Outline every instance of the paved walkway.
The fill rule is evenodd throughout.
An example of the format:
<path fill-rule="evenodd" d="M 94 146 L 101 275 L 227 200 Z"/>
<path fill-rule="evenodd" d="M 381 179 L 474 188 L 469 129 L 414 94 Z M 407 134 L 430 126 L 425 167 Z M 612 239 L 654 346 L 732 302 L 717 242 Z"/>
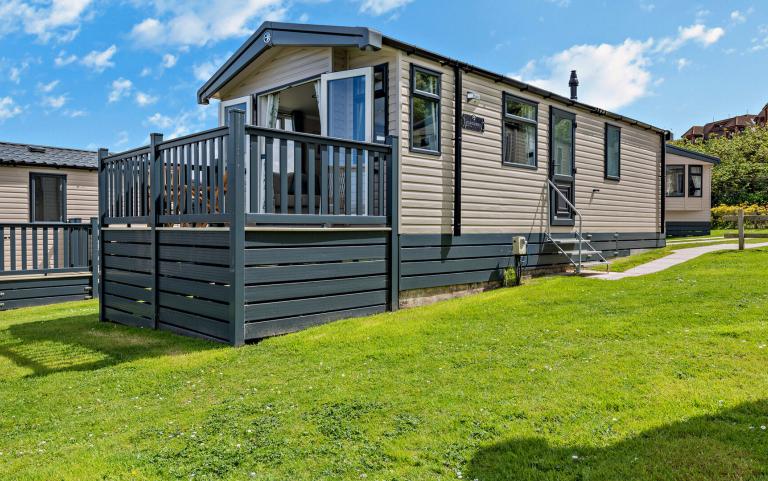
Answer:
<path fill-rule="evenodd" d="M 589 277 L 606 280 L 617 280 L 628 277 L 635 277 L 655 273 L 685 262 L 707 253 L 724 250 L 734 250 L 738 249 L 738 243 L 727 244 L 709 245 L 699 247 L 680 249 L 665 257 L 646 263 L 623 272 L 600 273 Z M 768 242 L 747 244 L 744 247 L 748 249 L 768 246 Z"/>

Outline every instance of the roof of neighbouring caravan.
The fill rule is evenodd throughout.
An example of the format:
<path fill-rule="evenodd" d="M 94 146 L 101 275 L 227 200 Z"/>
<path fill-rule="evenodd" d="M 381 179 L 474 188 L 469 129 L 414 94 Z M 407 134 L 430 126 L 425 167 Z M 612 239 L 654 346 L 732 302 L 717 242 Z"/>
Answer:
<path fill-rule="evenodd" d="M 97 153 L 93 151 L 15 143 L 5 142 L 0 142 L 0 164 L 34 165 L 52 167 L 96 169 L 98 165 Z"/>
<path fill-rule="evenodd" d="M 381 34 L 377 31 L 364 27 L 352 27 L 285 23 L 279 22 L 264 22 L 255 32 L 213 75 L 197 92 L 198 103 L 206 105 L 211 97 L 265 51 L 276 46 L 356 47 L 365 50 L 378 50 L 384 45 L 445 64 L 459 67 L 466 72 L 471 72 L 534 94 L 585 110 L 591 113 L 621 121 L 667 135 L 668 131 L 637 120 L 604 110 L 554 93 L 491 71 L 435 53 Z"/>
<path fill-rule="evenodd" d="M 718 164 L 722 161 L 717 157 L 685 149 L 671 144 L 666 144 L 666 152 L 677 155 L 714 164 Z"/>

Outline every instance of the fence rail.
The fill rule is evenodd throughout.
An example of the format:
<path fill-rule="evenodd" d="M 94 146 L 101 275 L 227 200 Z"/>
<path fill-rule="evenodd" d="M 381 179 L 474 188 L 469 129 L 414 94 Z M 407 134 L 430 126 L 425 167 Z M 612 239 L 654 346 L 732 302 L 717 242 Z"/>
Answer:
<path fill-rule="evenodd" d="M 90 271 L 92 267 L 94 241 L 93 236 L 95 219 L 92 223 L 0 223 L 0 276 L 76 272 Z"/>

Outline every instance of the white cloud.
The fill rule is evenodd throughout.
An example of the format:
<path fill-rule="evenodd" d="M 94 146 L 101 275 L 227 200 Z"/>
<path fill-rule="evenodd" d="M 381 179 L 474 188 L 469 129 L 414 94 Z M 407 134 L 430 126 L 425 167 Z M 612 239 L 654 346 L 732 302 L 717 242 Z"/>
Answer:
<path fill-rule="evenodd" d="M 753 45 L 750 49 L 751 52 L 757 52 L 763 50 L 768 49 L 768 25 L 763 25 L 758 28 L 758 37 L 753 38 L 752 41 Z"/>
<path fill-rule="evenodd" d="M 0 36 L 19 30 L 37 37 L 39 41 L 46 42 L 53 38 L 60 42 L 67 42 L 73 40 L 79 32 L 81 22 L 88 17 L 88 8 L 93 0 L 57 0 L 26 2 L 22 0 L 5 0 L 0 6 Z"/>
<path fill-rule="evenodd" d="M 210 79 L 220 66 L 230 57 L 231 53 L 226 53 L 226 54 L 215 57 L 200 64 L 194 64 L 192 69 L 195 79 L 204 82 Z"/>
<path fill-rule="evenodd" d="M 388 13 L 399 8 L 403 7 L 413 0 L 363 0 L 360 6 L 360 12 L 366 13 L 378 16 Z M 561 2 L 570 0 L 558 0 Z"/>
<path fill-rule="evenodd" d="M 77 118 L 82 117 L 87 115 L 87 111 L 78 109 L 76 110 L 66 110 L 62 113 L 67 116 L 71 118 Z"/>
<path fill-rule="evenodd" d="M 135 100 L 138 105 L 144 107 L 155 103 L 158 99 L 158 97 L 147 94 L 143 92 L 137 92 L 135 96 Z"/>
<path fill-rule="evenodd" d="M 58 96 L 47 96 L 43 98 L 42 103 L 44 106 L 49 107 L 53 109 L 59 109 L 65 105 L 68 99 L 66 95 L 60 95 Z"/>
<path fill-rule="evenodd" d="M 147 67 L 145 67 L 141 70 L 140 75 L 142 77 L 146 77 L 150 75 L 152 71 L 151 68 Z"/>
<path fill-rule="evenodd" d="M 644 11 L 649 13 L 654 11 L 656 7 L 657 6 L 653 3 L 645 2 L 641 2 L 640 4 L 640 8 Z"/>
<path fill-rule="evenodd" d="M 681 71 L 687 67 L 691 65 L 691 61 L 685 58 L 679 58 L 676 62 L 676 64 L 678 71 Z"/>
<path fill-rule="evenodd" d="M 159 113 L 156 113 L 146 119 L 147 124 L 162 130 L 173 129 L 165 138 L 170 139 L 186 135 L 210 127 L 214 120 L 217 114 L 217 109 L 212 106 L 197 106 L 195 109 L 181 112 L 175 116 L 170 116 Z"/>
<path fill-rule="evenodd" d="M 22 111 L 21 107 L 15 104 L 14 100 L 10 97 L 6 96 L 7 97 L 0 97 L 0 123 L 15 116 L 19 115 Z"/>
<path fill-rule="evenodd" d="M 730 19 L 736 23 L 743 23 L 747 21 L 746 15 L 738 10 L 735 10 L 730 13 Z"/>
<path fill-rule="evenodd" d="M 132 89 L 133 83 L 129 80 L 121 77 L 116 80 L 112 81 L 112 90 L 111 90 L 108 98 L 108 102 L 111 103 L 115 102 L 128 95 Z"/>
<path fill-rule="evenodd" d="M 162 58 L 162 63 L 163 67 L 167 69 L 171 68 L 175 66 L 178 60 L 178 57 L 171 54 L 165 54 Z"/>
<path fill-rule="evenodd" d="M 709 46 L 717 42 L 725 34 L 725 30 L 720 27 L 708 28 L 702 24 L 695 24 L 687 27 L 678 27 L 678 35 L 674 37 L 667 37 L 660 40 L 657 46 L 657 50 L 664 53 L 670 53 L 677 50 L 690 41 L 696 42 L 705 47 Z"/>
<path fill-rule="evenodd" d="M 310 17 L 309 16 L 307 13 L 303 13 L 299 16 L 298 21 L 300 23 L 305 23 L 309 22 Z"/>
<path fill-rule="evenodd" d="M 59 80 L 54 80 L 46 84 L 38 83 L 38 89 L 43 92 L 48 93 L 52 92 L 55 88 L 60 82 Z"/>
<path fill-rule="evenodd" d="M 154 9 L 154 15 L 146 18 L 132 27 L 131 36 L 139 46 L 156 47 L 163 45 L 173 45 L 180 46 L 195 45 L 200 46 L 231 38 L 251 35 L 259 22 L 266 20 L 282 20 L 286 13 L 285 0 L 136 0 L 139 4 Z"/>
<path fill-rule="evenodd" d="M 568 95 L 568 81 L 571 69 L 577 69 L 580 81 L 579 100 L 608 109 L 617 109 L 630 104 L 648 93 L 651 82 L 651 74 L 648 68 L 651 63 L 648 54 L 653 44 L 653 40 L 643 41 L 628 39 L 619 45 L 604 44 L 598 45 L 577 45 L 543 60 L 543 69 L 546 75 L 534 75 L 538 68 L 537 62 L 531 61 L 519 72 L 513 76 L 527 82 L 548 90 Z"/>
<path fill-rule="evenodd" d="M 67 55 L 65 51 L 61 51 L 54 61 L 55 65 L 58 67 L 69 65 L 77 60 L 77 56 L 73 54 Z"/>
<path fill-rule="evenodd" d="M 117 47 L 114 44 L 102 51 L 93 50 L 83 57 L 80 61 L 81 64 L 97 72 L 102 72 L 107 68 L 115 67 L 112 58 L 117 51 Z"/>
<path fill-rule="evenodd" d="M 20 83 L 21 75 L 22 70 L 18 67 L 11 67 L 10 71 L 9 72 L 9 80 L 17 84 L 19 84 Z"/>

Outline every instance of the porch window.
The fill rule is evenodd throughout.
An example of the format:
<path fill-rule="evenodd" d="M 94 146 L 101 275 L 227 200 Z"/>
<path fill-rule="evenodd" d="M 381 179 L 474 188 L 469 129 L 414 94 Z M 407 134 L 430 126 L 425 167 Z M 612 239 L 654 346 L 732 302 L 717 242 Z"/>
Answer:
<path fill-rule="evenodd" d="M 64 222 L 66 217 L 66 175 L 30 173 L 30 222 Z"/>
<path fill-rule="evenodd" d="M 431 154 L 440 154 L 440 92 L 441 74 L 412 64 L 411 69 L 411 113 L 410 117 L 411 131 L 411 150 Z"/>
<path fill-rule="evenodd" d="M 620 147 L 621 131 L 620 127 L 608 124 L 605 124 L 605 179 L 619 180 L 620 176 Z"/>
<path fill-rule="evenodd" d="M 689 173 L 688 196 L 691 197 L 702 197 L 702 190 L 703 166 L 691 165 L 688 168 Z"/>
<path fill-rule="evenodd" d="M 538 105 L 534 102 L 519 98 L 504 93 L 503 102 L 504 119 L 503 123 L 502 152 L 502 164 L 533 167 L 537 167 L 537 113 Z"/>
<path fill-rule="evenodd" d="M 374 73 L 373 78 L 374 84 L 373 89 L 374 97 L 373 116 L 374 114 L 373 126 L 374 132 L 373 141 L 379 143 L 385 143 L 388 132 L 388 64 L 385 63 L 374 67 Z"/>
<path fill-rule="evenodd" d="M 685 165 L 666 165 L 666 197 L 681 197 L 685 196 Z"/>

